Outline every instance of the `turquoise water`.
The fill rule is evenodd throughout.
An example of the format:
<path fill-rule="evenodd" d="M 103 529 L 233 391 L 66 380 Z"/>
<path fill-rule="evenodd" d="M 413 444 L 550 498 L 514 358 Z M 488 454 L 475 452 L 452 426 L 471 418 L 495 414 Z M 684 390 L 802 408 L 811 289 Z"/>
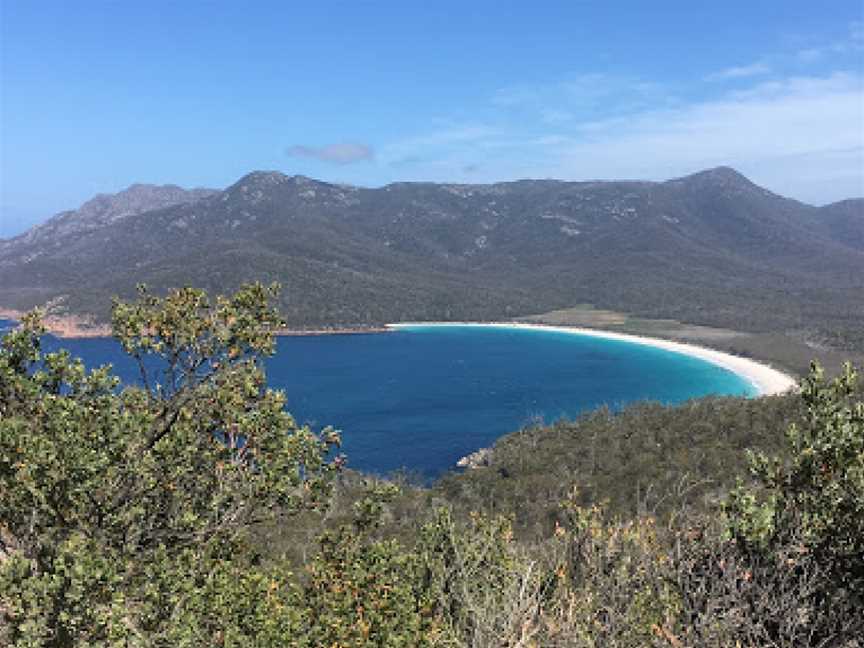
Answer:
<path fill-rule="evenodd" d="M 702 360 L 638 344 L 551 331 L 457 326 L 414 326 L 383 334 L 359 334 L 279 338 L 277 355 L 266 362 L 270 385 L 286 390 L 288 407 L 297 420 L 321 427 L 330 424 L 343 432 L 343 449 L 352 468 L 382 473 L 404 468 L 431 478 L 449 470 L 461 456 L 493 443 L 497 438 L 539 418 L 548 422 L 605 404 L 615 408 L 643 398 L 671 404 L 707 394 L 754 395 L 754 388 L 739 376 Z M 111 339 L 59 341 L 92 367 L 110 361 L 125 380 L 135 380 L 134 369 Z"/>

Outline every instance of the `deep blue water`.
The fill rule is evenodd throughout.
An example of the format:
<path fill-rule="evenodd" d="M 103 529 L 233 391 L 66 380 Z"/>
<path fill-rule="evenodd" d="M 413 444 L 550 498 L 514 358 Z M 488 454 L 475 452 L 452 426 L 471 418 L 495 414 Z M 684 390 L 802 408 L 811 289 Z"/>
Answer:
<path fill-rule="evenodd" d="M 548 422 L 605 404 L 615 407 L 644 398 L 670 404 L 709 394 L 753 395 L 753 387 L 735 374 L 698 359 L 637 344 L 541 330 L 519 330 L 489 327 L 417 327 L 381 334 L 360 334 L 279 338 L 277 355 L 267 361 L 269 383 L 286 391 L 289 409 L 298 421 L 320 428 L 329 424 L 341 430 L 349 467 L 381 474 L 403 468 L 434 478 L 451 468 L 459 458 L 539 417 Z M 135 380 L 135 371 L 112 339 L 62 340 L 49 339 L 48 346 L 62 345 L 94 367 L 110 361 L 124 380 Z"/>

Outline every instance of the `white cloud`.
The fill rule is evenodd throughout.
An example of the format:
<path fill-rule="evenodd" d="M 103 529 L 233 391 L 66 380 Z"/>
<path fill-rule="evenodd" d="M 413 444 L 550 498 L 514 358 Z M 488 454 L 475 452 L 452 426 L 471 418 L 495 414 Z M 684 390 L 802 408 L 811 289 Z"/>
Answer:
<path fill-rule="evenodd" d="M 465 169 L 476 169 L 469 181 L 501 180 L 525 177 L 551 177 L 565 179 L 667 179 L 718 165 L 734 166 L 760 184 L 779 193 L 810 202 L 821 203 L 864 194 L 864 75 L 846 72 L 837 72 L 820 76 L 777 78 L 710 98 L 670 106 L 664 101 L 619 113 L 612 109 L 609 117 L 594 119 L 567 111 L 566 119 L 549 119 L 559 108 L 555 105 L 538 108 L 530 121 L 522 112 L 516 120 L 499 119 L 494 125 L 454 125 L 384 147 L 381 158 L 387 161 L 411 160 L 410 177 L 441 181 L 467 179 Z"/>
<path fill-rule="evenodd" d="M 825 50 L 818 48 L 807 48 L 809 49 L 800 50 L 796 55 L 799 60 L 805 63 L 813 63 L 819 61 L 825 56 Z"/>
<path fill-rule="evenodd" d="M 668 101 L 670 97 L 669 89 L 661 84 L 633 76 L 620 76 L 592 73 L 578 75 L 560 82 L 515 85 L 499 89 L 492 97 L 492 105 L 504 111 L 520 115 L 529 114 L 538 115 L 545 124 L 558 124 L 568 122 L 591 113 L 606 112 L 610 110 L 622 111 Z"/>
<path fill-rule="evenodd" d="M 382 148 L 380 158 L 383 163 L 391 165 L 417 164 L 442 155 L 456 148 L 467 146 L 475 146 L 484 141 L 490 140 L 503 135 L 501 131 L 488 125 L 478 124 L 445 124 L 441 128 L 419 135 L 398 140 Z"/>
<path fill-rule="evenodd" d="M 860 76 L 838 73 L 822 78 L 797 78 L 765 84 L 715 100 L 695 103 L 673 110 L 646 111 L 626 118 L 583 123 L 565 144 L 555 145 L 557 160 L 555 164 L 562 177 L 637 177 L 656 179 L 678 175 L 721 164 L 734 166 L 774 189 L 804 199 L 819 202 L 847 196 L 864 194 L 864 81 Z"/>
<path fill-rule="evenodd" d="M 810 64 L 820 62 L 833 57 L 841 57 L 851 55 L 860 58 L 860 54 L 864 49 L 864 21 L 855 21 L 849 24 L 846 36 L 829 43 L 822 43 L 817 46 L 809 47 L 801 50 L 796 53 L 797 60 L 803 63 Z M 859 58 L 856 63 L 860 66 L 861 62 Z"/>
<path fill-rule="evenodd" d="M 744 66 L 730 67 L 707 76 L 705 80 L 716 81 L 738 79 L 764 75 L 769 74 L 772 70 L 770 66 L 763 62 L 758 62 Z"/>
<path fill-rule="evenodd" d="M 571 112 L 566 110 L 561 110 L 552 108 L 554 109 L 541 109 L 540 114 L 542 121 L 547 124 L 552 125 L 564 124 L 572 121 L 575 119 L 575 115 Z"/>
<path fill-rule="evenodd" d="M 338 164 L 349 164 L 369 160 L 374 157 L 374 150 L 369 145 L 354 143 L 339 143 L 318 147 L 296 144 L 286 148 L 285 153 L 291 157 L 299 157 L 315 159 L 320 161 Z"/>
<path fill-rule="evenodd" d="M 515 85 L 500 89 L 491 100 L 485 124 L 452 124 L 421 136 L 404 139 L 385 147 L 382 159 L 411 161 L 410 176 L 444 181 L 464 177 L 467 168 L 477 171 L 470 181 L 501 180 L 525 177 L 551 177 L 564 179 L 631 178 L 662 180 L 720 165 L 733 166 L 761 185 L 784 195 L 818 204 L 864 194 L 864 67 L 858 54 L 864 50 L 864 23 L 855 23 L 834 43 L 815 43 L 808 49 L 764 56 L 751 64 L 725 68 L 704 78 L 714 81 L 735 81 L 734 90 L 722 83 L 700 84 L 679 88 L 643 78 L 584 73 L 559 82 Z M 820 73 L 799 74 L 803 64 Z"/>

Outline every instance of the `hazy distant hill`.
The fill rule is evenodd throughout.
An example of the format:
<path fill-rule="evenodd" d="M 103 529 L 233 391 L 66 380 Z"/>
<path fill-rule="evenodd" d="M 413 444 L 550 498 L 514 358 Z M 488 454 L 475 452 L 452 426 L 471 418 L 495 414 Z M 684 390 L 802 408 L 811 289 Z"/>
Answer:
<path fill-rule="evenodd" d="M 819 222 L 815 226 L 831 238 L 848 246 L 864 251 L 864 199 L 859 198 L 841 201 L 826 206 L 818 211 Z"/>
<path fill-rule="evenodd" d="M 19 244 L 43 242 L 51 244 L 61 241 L 67 236 L 91 231 L 134 215 L 147 211 L 195 201 L 220 192 L 218 190 L 199 188 L 187 190 L 175 185 L 162 185 L 134 184 L 116 194 L 99 194 L 82 205 L 79 209 L 60 212 L 46 222 L 13 239 Z"/>
<path fill-rule="evenodd" d="M 852 200 L 817 208 L 770 193 L 729 168 L 717 168 L 667 182 L 573 182 L 531 180 L 485 185 L 398 183 L 374 190 L 340 185 L 272 172 L 253 172 L 222 192 L 175 193 L 174 204 L 124 210 L 89 208 L 64 213 L 26 234 L 0 244 L 0 307 L 26 308 L 64 294 L 67 309 L 105 316 L 110 295 L 130 296 L 139 281 L 159 290 L 188 283 L 223 292 L 251 279 L 283 282 L 283 309 L 292 326 L 369 325 L 408 319 L 493 319 L 588 303 L 647 316 L 668 317 L 747 330 L 829 329 L 843 339 L 855 339 L 864 319 L 864 200 Z M 133 191 L 135 187 L 115 196 L 95 199 L 108 204 Z"/>

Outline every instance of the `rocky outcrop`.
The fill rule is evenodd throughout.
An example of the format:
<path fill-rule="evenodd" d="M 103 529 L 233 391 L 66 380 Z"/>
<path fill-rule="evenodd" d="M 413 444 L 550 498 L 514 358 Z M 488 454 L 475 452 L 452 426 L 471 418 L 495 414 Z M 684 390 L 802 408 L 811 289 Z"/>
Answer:
<path fill-rule="evenodd" d="M 468 469 L 474 469 L 482 467 L 486 467 L 490 465 L 493 457 L 493 448 L 482 448 L 461 458 L 456 463 L 457 467 Z"/>

